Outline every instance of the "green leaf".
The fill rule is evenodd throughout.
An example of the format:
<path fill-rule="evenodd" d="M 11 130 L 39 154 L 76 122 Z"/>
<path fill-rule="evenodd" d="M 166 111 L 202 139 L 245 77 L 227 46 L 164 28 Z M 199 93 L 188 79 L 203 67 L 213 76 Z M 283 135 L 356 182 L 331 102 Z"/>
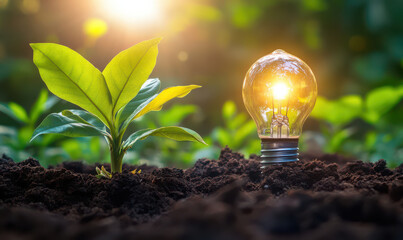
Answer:
<path fill-rule="evenodd" d="M 50 96 L 47 100 L 45 104 L 45 107 L 44 112 L 48 111 L 49 110 L 58 102 L 59 102 L 59 98 L 56 98 L 58 97 L 51 95 L 53 96 Z"/>
<path fill-rule="evenodd" d="M 38 98 L 31 109 L 30 116 L 30 121 L 33 125 L 34 124 L 41 114 L 45 111 L 46 107 L 46 103 L 48 99 L 48 92 L 46 89 L 42 89 L 40 93 Z"/>
<path fill-rule="evenodd" d="M 189 85 L 187 86 L 180 86 L 172 87 L 165 89 L 160 93 L 147 105 L 138 113 L 137 113 L 133 119 L 137 118 L 151 111 L 159 111 L 165 103 L 174 98 L 182 98 L 188 94 L 192 90 L 198 88 L 202 87 L 201 86 L 195 85 Z"/>
<path fill-rule="evenodd" d="M 215 128 L 212 135 L 215 140 L 222 146 L 229 145 L 231 148 L 232 146 L 232 138 L 228 131 L 220 127 L 216 127 L 218 128 Z"/>
<path fill-rule="evenodd" d="M 235 116 L 233 119 L 229 119 L 225 122 L 227 126 L 227 128 L 231 130 L 235 130 L 239 129 L 241 125 L 245 123 L 247 119 L 247 116 L 243 113 L 239 113 L 241 114 L 235 115 Z"/>
<path fill-rule="evenodd" d="M 224 103 L 222 111 L 223 118 L 227 120 L 229 122 L 236 113 L 237 109 L 235 103 L 232 101 L 228 101 Z"/>
<path fill-rule="evenodd" d="M 248 121 L 236 130 L 236 133 L 232 140 L 236 145 L 237 146 L 232 146 L 236 148 L 243 146 L 241 145 L 244 144 L 245 144 L 247 137 L 253 135 L 251 134 L 255 134 L 255 136 L 257 131 L 256 128 L 256 123 L 255 125 L 254 121 Z"/>
<path fill-rule="evenodd" d="M 119 130 L 122 132 L 124 132 L 129 125 L 135 118 L 136 115 L 143 109 L 153 100 L 159 95 L 157 94 L 156 94 L 152 96 L 144 102 L 139 105 L 132 113 L 128 118 L 124 120 L 122 116 L 120 119 L 119 117 L 119 121 L 123 120 L 125 121 L 121 124 Z M 151 125 L 151 122 L 150 123 Z"/>
<path fill-rule="evenodd" d="M 343 129 L 339 131 L 338 131 L 332 135 L 330 141 L 326 147 L 325 146 L 325 151 L 330 153 L 334 153 L 340 151 L 340 148 L 343 142 L 347 139 L 353 134 L 353 130 L 348 128 L 347 129 Z"/>
<path fill-rule="evenodd" d="M 125 106 L 118 112 L 117 119 L 118 126 L 121 126 L 124 121 L 129 121 L 130 124 L 132 118 L 155 97 L 160 88 L 160 80 L 156 78 L 154 79 L 150 79 L 145 82 L 140 90 L 136 96 Z M 139 107 L 142 106 L 141 108 Z"/>
<path fill-rule="evenodd" d="M 362 105 L 363 105 L 361 96 L 356 95 L 349 95 L 341 98 L 337 100 L 331 101 L 323 97 L 318 97 L 314 108 L 311 114 L 311 116 L 315 118 L 324 120 L 334 125 L 339 126 L 343 125 L 347 123 L 360 116 L 362 112 Z"/>
<path fill-rule="evenodd" d="M 9 106 L 11 110 L 15 115 L 17 118 L 24 122 L 28 122 L 28 117 L 27 113 L 24 108 L 20 105 L 16 103 L 10 101 Z"/>
<path fill-rule="evenodd" d="M 34 51 L 34 55 L 33 60 L 39 70 L 41 76 L 50 91 L 60 98 L 75 104 L 99 117 L 104 123 L 108 123 L 112 109 L 111 99 L 106 82 L 101 72 L 97 69 L 89 62 L 76 52 L 64 46 L 52 43 L 35 43 L 30 45 Z"/>
<path fill-rule="evenodd" d="M 100 170 L 97 166 L 96 169 L 97 174 L 96 177 L 98 178 L 102 178 L 102 177 L 111 179 L 112 178 L 112 174 L 107 171 L 104 167 L 103 165 Z"/>
<path fill-rule="evenodd" d="M 25 149 L 30 142 L 30 139 L 34 130 L 32 126 L 26 125 L 21 128 L 18 129 L 18 137 L 17 135 L 19 147 L 21 149 Z"/>
<path fill-rule="evenodd" d="M 170 127 L 163 127 L 155 129 L 149 130 L 151 129 L 146 129 L 140 130 L 130 135 L 123 145 L 123 148 L 126 149 L 130 148 L 135 142 L 139 140 L 143 140 L 150 136 L 156 136 L 163 137 L 171 139 L 178 141 L 192 141 L 201 143 L 206 144 L 200 135 L 194 131 L 190 129 L 181 127 L 172 126 Z"/>
<path fill-rule="evenodd" d="M 377 135 L 375 131 L 370 131 L 366 133 L 365 139 L 365 143 L 364 145 L 366 149 L 368 152 L 372 150 L 373 148 L 374 150 L 374 146 L 376 143 Z"/>
<path fill-rule="evenodd" d="M 397 90 L 399 94 L 399 95 L 403 95 L 403 85 L 401 85 L 401 86 L 397 88 Z"/>
<path fill-rule="evenodd" d="M 28 116 L 24 108 L 18 104 L 13 102 L 7 103 L 1 103 L 0 101 L 0 112 L 1 112 L 7 115 L 12 118 L 21 122 L 25 122 L 25 124 L 28 120 Z"/>
<path fill-rule="evenodd" d="M 62 111 L 62 115 L 68 117 L 77 121 L 85 124 L 89 124 L 95 127 L 100 131 L 106 131 L 106 127 L 104 123 L 98 118 L 94 115 L 84 110 L 70 109 L 71 110 L 66 110 Z"/>
<path fill-rule="evenodd" d="M 115 114 L 124 106 L 137 95 L 143 84 L 148 78 L 155 66 L 158 53 L 158 45 L 161 39 L 160 38 L 144 41 L 132 47 L 121 52 L 113 58 L 103 71 L 112 99 L 112 113 Z"/>
<path fill-rule="evenodd" d="M 46 117 L 43 121 L 35 130 L 31 139 L 31 141 L 40 135 L 45 134 L 53 133 L 60 134 L 66 136 L 73 137 L 96 136 L 103 136 L 104 134 L 95 127 L 91 125 L 78 122 L 68 117 L 64 116 L 60 113 L 52 113 Z"/>
<path fill-rule="evenodd" d="M 380 117 L 384 114 L 391 110 L 394 106 L 400 102 L 403 96 L 403 94 L 399 88 L 389 87 L 391 86 L 384 86 L 386 87 L 381 87 L 373 90 L 367 94 L 365 101 L 366 110 L 367 110 L 364 114 L 364 119 L 371 123 L 377 122 Z"/>
<path fill-rule="evenodd" d="M 12 127 L 6 126 L 4 126 L 0 125 L 0 136 L 4 135 L 7 136 L 16 136 L 18 131 L 16 131 L 18 130 Z"/>
<path fill-rule="evenodd" d="M 195 105 L 176 105 L 167 110 L 163 112 L 158 116 L 158 120 L 161 126 L 167 126 L 180 124 L 187 116 L 196 112 L 197 108 Z"/>
<path fill-rule="evenodd" d="M 239 28 L 244 28 L 244 29 L 252 26 L 261 16 L 263 12 L 262 8 L 256 5 L 252 5 L 247 3 L 248 2 L 235 2 L 231 4 L 231 18 L 233 25 Z"/>

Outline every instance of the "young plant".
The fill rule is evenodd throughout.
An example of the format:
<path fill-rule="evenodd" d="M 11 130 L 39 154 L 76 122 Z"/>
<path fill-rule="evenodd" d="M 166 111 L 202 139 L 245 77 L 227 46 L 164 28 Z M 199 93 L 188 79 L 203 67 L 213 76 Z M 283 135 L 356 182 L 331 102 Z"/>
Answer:
<path fill-rule="evenodd" d="M 201 86 L 194 85 L 170 87 L 158 93 L 160 88 L 160 82 L 157 78 L 147 80 L 155 65 L 158 52 L 158 45 L 161 39 L 159 38 L 142 42 L 123 51 L 114 57 L 105 68 L 102 73 L 89 62 L 76 52 L 64 46 L 51 43 L 38 43 L 30 44 L 34 52 L 33 60 L 39 70 L 40 75 L 50 91 L 59 97 L 80 107 L 85 110 L 65 110 L 59 113 L 53 113 L 46 117 L 34 132 L 32 139 L 42 134 L 55 133 L 73 137 L 90 136 L 103 136 L 109 145 L 111 156 L 111 173 L 122 172 L 122 160 L 125 152 L 137 142 L 151 136 L 164 137 L 179 141 L 193 141 L 204 143 L 203 139 L 194 131 L 186 128 L 174 126 L 140 130 L 133 133 L 123 141 L 124 135 L 128 126 L 136 119 L 151 111 L 159 111 L 166 102 L 176 97 L 181 98 L 185 96 L 192 90 Z"/>
<path fill-rule="evenodd" d="M 49 145 L 55 140 L 55 136 L 48 136 L 39 140 L 29 143 L 29 141 L 34 131 L 34 127 L 41 115 L 48 111 L 58 102 L 58 98 L 52 96 L 48 96 L 48 90 L 43 89 L 29 111 L 25 110 L 22 106 L 14 102 L 5 103 L 0 101 L 0 112 L 8 116 L 16 122 L 19 127 L 7 126 L 0 126 L 0 145 L 1 147 L 0 152 L 4 152 L 16 160 L 23 160 L 31 155 L 45 155 L 47 159 L 57 157 L 55 154 L 51 154 L 49 152 L 56 153 L 55 149 L 50 149 L 53 151 L 47 151 Z"/>

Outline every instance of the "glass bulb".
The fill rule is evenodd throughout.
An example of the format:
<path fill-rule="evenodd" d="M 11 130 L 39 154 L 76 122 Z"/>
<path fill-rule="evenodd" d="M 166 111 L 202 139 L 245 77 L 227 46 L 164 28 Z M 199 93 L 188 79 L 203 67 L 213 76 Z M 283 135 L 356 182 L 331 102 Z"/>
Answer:
<path fill-rule="evenodd" d="M 249 113 L 256 123 L 259 136 L 262 141 L 262 164 L 264 168 L 265 164 L 298 161 L 298 140 L 301 133 L 304 122 L 314 107 L 317 95 L 317 86 L 314 74 L 306 63 L 300 59 L 282 50 L 277 50 L 263 57 L 256 61 L 248 71 L 245 77 L 243 85 L 243 98 L 245 106 Z"/>

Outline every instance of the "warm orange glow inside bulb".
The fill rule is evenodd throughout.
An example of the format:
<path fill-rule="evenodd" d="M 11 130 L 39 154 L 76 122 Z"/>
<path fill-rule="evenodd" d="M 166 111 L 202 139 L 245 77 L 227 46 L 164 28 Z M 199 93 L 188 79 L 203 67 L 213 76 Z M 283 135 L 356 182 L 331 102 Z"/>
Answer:
<path fill-rule="evenodd" d="M 286 99 L 289 94 L 290 89 L 285 83 L 281 82 L 277 83 L 271 88 L 271 89 L 274 99 L 278 100 L 282 100 Z"/>

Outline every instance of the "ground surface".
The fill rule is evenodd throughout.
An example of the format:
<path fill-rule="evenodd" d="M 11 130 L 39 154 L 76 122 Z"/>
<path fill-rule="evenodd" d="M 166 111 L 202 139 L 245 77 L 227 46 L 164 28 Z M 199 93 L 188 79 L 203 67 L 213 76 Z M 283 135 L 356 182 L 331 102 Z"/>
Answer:
<path fill-rule="evenodd" d="M 218 160 L 201 159 L 197 161 L 194 167 L 185 170 L 140 166 L 142 173 L 135 176 L 129 172 L 136 166 L 124 166 L 124 174 L 115 175 L 112 179 L 96 179 L 94 168 L 77 162 L 69 162 L 46 170 L 33 158 L 17 164 L 4 156 L 0 159 L 0 239 L 174 239 L 268 239 L 373 239 L 403 239 L 403 165 L 391 171 L 387 168 L 385 161 L 381 160 L 374 164 L 346 159 L 336 155 L 312 156 L 304 155 L 300 162 L 268 167 L 261 175 L 257 156 L 247 160 L 226 147 Z"/>

